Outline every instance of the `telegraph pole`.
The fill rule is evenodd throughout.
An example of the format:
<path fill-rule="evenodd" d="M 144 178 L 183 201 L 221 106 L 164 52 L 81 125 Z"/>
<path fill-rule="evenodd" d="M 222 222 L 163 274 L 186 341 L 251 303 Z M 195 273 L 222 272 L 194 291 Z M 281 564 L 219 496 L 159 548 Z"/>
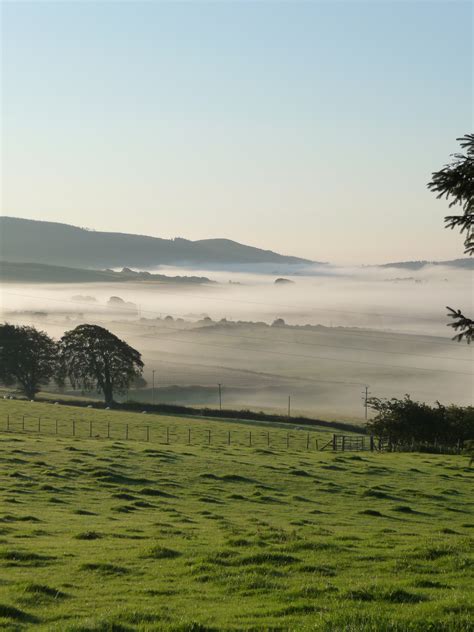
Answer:
<path fill-rule="evenodd" d="M 222 384 L 220 383 L 218 384 L 219 400 L 219 409 L 222 410 L 222 388 L 221 390 Z"/>
<path fill-rule="evenodd" d="M 152 403 L 154 406 L 155 402 L 155 369 L 153 369 L 152 372 Z"/>
<path fill-rule="evenodd" d="M 363 392 L 362 396 L 363 404 L 364 402 L 365 414 L 365 418 L 367 421 L 368 417 L 368 397 L 370 393 L 369 392 L 369 387 L 367 384 L 365 387 L 365 392 Z"/>

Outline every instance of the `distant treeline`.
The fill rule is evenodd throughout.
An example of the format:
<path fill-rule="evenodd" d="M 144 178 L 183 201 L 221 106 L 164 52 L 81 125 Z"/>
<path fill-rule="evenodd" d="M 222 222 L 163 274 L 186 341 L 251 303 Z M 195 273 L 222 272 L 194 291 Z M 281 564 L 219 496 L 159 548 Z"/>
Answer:
<path fill-rule="evenodd" d="M 419 270 L 425 267 L 432 266 L 446 266 L 471 270 L 474 268 L 474 259 L 467 257 L 466 258 L 441 261 L 431 261 L 423 260 L 413 261 L 397 262 L 382 264 L 380 264 L 376 267 L 389 268 L 397 268 L 413 270 Z"/>
<path fill-rule="evenodd" d="M 125 267 L 121 271 L 77 268 L 36 263 L 0 261 L 0 281 L 5 282 L 28 283 L 131 283 L 151 283 L 189 285 L 204 284 L 211 284 L 216 283 L 207 277 L 189 276 L 169 276 L 161 274 L 155 274 L 145 271 L 138 272 Z"/>

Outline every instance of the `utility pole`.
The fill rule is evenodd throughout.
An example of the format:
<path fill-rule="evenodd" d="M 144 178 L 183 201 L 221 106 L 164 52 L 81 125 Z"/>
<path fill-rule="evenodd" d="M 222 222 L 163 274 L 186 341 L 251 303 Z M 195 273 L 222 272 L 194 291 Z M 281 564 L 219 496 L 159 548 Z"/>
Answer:
<path fill-rule="evenodd" d="M 222 384 L 220 383 L 218 384 L 219 398 L 219 409 L 222 410 Z"/>
<path fill-rule="evenodd" d="M 291 397 L 289 394 L 288 399 L 288 418 L 292 417 L 291 416 Z"/>
<path fill-rule="evenodd" d="M 152 372 L 152 403 L 154 406 L 155 402 L 155 369 L 153 369 Z"/>
<path fill-rule="evenodd" d="M 367 421 L 368 417 L 368 397 L 370 393 L 369 392 L 369 386 L 366 385 L 365 388 L 365 392 L 363 392 L 362 397 L 363 403 L 365 410 L 365 418 Z"/>

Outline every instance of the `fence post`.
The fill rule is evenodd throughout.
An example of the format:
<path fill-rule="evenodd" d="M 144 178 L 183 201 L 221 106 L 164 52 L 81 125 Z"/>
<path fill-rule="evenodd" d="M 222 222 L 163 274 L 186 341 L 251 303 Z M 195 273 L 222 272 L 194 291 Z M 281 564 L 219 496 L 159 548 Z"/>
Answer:
<path fill-rule="evenodd" d="M 228 431 L 227 444 L 230 445 L 231 443 L 231 432 L 230 430 Z"/>
<path fill-rule="evenodd" d="M 22 420 L 22 431 L 25 431 L 25 418 L 23 415 Z"/>
<path fill-rule="evenodd" d="M 10 425 L 10 417 L 11 416 L 7 415 L 7 431 L 9 431 Z"/>
<path fill-rule="evenodd" d="M 270 447 L 270 433 L 271 432 L 267 431 L 267 446 Z"/>
<path fill-rule="evenodd" d="M 252 433 L 253 432 L 249 431 L 249 447 L 253 446 L 252 445 Z"/>
<path fill-rule="evenodd" d="M 76 424 L 75 420 L 72 420 L 72 435 L 75 436 L 75 422 Z"/>
<path fill-rule="evenodd" d="M 149 433 L 150 427 L 148 426 L 146 426 L 146 441 L 149 442 L 150 438 Z"/>
<path fill-rule="evenodd" d="M 208 430 L 208 445 L 212 444 L 211 443 L 211 430 Z"/>
<path fill-rule="evenodd" d="M 188 428 L 188 445 L 191 445 L 191 428 Z"/>
<path fill-rule="evenodd" d="M 166 444 L 170 445 L 169 444 L 169 427 L 167 427 L 166 430 Z"/>
<path fill-rule="evenodd" d="M 374 437 L 371 433 L 370 438 L 370 451 L 374 451 Z"/>
<path fill-rule="evenodd" d="M 332 445 L 333 451 L 336 451 L 337 445 L 336 434 L 333 434 L 333 438 Z"/>
<path fill-rule="evenodd" d="M 107 424 L 107 438 L 110 439 L 110 421 L 108 421 Z"/>
<path fill-rule="evenodd" d="M 125 439 L 128 440 L 128 432 L 129 428 L 128 424 L 126 424 L 126 428 Z"/>
<path fill-rule="evenodd" d="M 310 435 L 308 432 L 307 434 L 306 449 L 309 450 L 310 442 Z"/>
<path fill-rule="evenodd" d="M 58 421 L 56 418 L 55 423 L 55 433 L 57 436 L 58 432 Z"/>
<path fill-rule="evenodd" d="M 290 444 L 289 437 L 289 432 L 287 432 L 287 446 L 285 447 L 289 448 L 289 442 Z"/>
<path fill-rule="evenodd" d="M 342 450 L 344 453 L 345 449 L 346 438 L 344 434 L 342 437 Z"/>
<path fill-rule="evenodd" d="M 93 433 L 92 432 L 92 424 L 93 424 L 92 420 L 90 420 L 89 425 L 89 437 L 91 438 Z"/>
<path fill-rule="evenodd" d="M 319 442 L 317 438 L 315 441 L 316 446 L 316 450 L 319 451 Z"/>
<path fill-rule="evenodd" d="M 41 431 L 41 417 L 38 417 L 38 433 L 42 432 Z"/>

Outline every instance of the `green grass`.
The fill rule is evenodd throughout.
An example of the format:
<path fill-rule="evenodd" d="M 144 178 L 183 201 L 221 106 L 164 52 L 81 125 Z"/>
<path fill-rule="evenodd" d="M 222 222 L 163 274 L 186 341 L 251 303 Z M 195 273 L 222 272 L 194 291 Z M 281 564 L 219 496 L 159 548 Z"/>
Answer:
<path fill-rule="evenodd" d="M 474 629 L 473 487 L 474 471 L 467 468 L 467 457 L 417 454 L 331 453 L 305 449 L 307 432 L 293 432 L 289 450 L 286 446 L 287 429 L 272 428 L 273 444 L 266 446 L 267 426 L 254 426 L 256 446 L 246 444 L 250 425 L 212 420 L 190 420 L 1 400 L 0 405 L 0 629 L 74 632 L 151 631 L 300 630 L 398 632 L 468 631 Z M 37 416 L 42 416 L 42 431 L 52 433 L 56 416 L 64 425 L 62 435 L 35 433 Z M 117 426 L 117 435 L 108 441 L 102 436 L 108 420 Z M 78 419 L 78 437 L 64 436 L 73 418 Z M 165 427 L 173 427 L 174 442 L 164 446 Z M 151 442 L 142 441 L 144 424 L 151 425 Z M 330 439 L 325 429 L 312 431 L 312 438 Z M 197 443 L 188 446 L 186 428 L 191 427 Z M 228 429 L 235 433 L 235 444 L 225 445 Z M 129 424 L 130 441 L 123 441 L 123 425 Z M 13 432 L 3 432 L 7 413 Z M 213 432 L 213 443 L 206 445 L 206 430 Z M 26 416 L 26 433 L 20 432 L 22 415 Z M 88 438 L 90 418 L 96 431 Z"/>

